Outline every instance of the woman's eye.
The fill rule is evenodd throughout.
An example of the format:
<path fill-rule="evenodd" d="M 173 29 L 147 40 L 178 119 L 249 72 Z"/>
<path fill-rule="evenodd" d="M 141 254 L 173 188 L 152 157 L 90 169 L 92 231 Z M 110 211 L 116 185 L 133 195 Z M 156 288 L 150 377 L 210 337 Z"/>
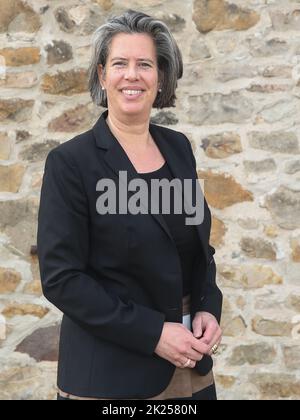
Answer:
<path fill-rule="evenodd" d="M 121 62 L 117 62 L 113 64 L 119 66 L 125 65 L 126 64 Z M 149 67 L 151 66 L 147 63 L 140 63 L 141 66 Z"/>

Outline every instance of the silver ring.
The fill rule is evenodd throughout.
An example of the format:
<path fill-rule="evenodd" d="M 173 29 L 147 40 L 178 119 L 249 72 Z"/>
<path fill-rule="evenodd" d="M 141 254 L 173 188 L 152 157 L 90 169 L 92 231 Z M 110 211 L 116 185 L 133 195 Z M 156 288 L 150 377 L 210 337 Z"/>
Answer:
<path fill-rule="evenodd" d="M 188 358 L 186 362 L 185 362 L 183 366 L 184 368 L 189 366 L 190 365 L 191 359 Z"/>

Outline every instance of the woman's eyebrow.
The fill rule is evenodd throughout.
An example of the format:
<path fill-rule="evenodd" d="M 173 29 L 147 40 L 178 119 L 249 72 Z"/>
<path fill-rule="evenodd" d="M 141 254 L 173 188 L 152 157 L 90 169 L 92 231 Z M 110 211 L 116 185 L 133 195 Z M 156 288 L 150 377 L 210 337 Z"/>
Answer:
<path fill-rule="evenodd" d="M 147 61 L 152 63 L 153 64 L 154 64 L 153 60 L 146 58 L 139 58 L 136 60 L 141 61 Z M 122 57 L 114 57 L 110 60 L 112 61 L 117 60 L 127 60 L 126 58 Z"/>

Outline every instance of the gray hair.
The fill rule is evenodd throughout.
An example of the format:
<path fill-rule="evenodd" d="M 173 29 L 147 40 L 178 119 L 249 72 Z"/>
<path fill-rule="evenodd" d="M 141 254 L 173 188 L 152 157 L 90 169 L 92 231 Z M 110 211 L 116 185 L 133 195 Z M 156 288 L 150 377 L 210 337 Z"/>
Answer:
<path fill-rule="evenodd" d="M 104 74 L 110 46 L 113 38 L 116 34 L 123 33 L 145 33 L 150 35 L 155 43 L 158 67 L 158 75 L 161 91 L 157 95 L 153 104 L 153 108 L 175 107 L 177 80 L 182 77 L 183 71 L 182 55 L 174 38 L 169 29 L 165 23 L 146 14 L 129 9 L 120 16 L 114 16 L 110 18 L 94 32 L 92 42 L 92 57 L 88 72 L 88 86 L 93 101 L 97 106 L 107 107 L 107 98 L 106 91 L 102 89 L 98 77 L 97 68 L 100 63 L 103 66 Z"/>

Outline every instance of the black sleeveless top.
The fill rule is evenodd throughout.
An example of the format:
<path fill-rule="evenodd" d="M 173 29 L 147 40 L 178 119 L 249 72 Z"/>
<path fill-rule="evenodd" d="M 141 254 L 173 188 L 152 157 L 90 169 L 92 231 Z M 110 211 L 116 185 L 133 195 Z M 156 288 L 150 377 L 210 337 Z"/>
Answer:
<path fill-rule="evenodd" d="M 183 206 L 182 214 L 174 214 L 174 199 L 173 188 L 171 188 L 170 198 L 170 214 L 166 214 L 162 213 L 162 204 L 161 202 L 162 196 L 160 192 L 159 211 L 164 218 L 168 226 L 177 248 L 181 264 L 182 271 L 183 291 L 183 297 L 191 293 L 191 278 L 194 261 L 197 254 L 199 254 L 200 241 L 195 225 L 185 225 L 185 218 L 190 215 L 185 213 Z M 164 178 L 171 180 L 174 178 L 166 161 L 163 166 L 157 170 L 146 173 L 139 173 L 139 176 L 148 183 L 149 197 L 148 203 L 150 203 L 151 187 L 151 179 L 160 179 Z M 151 209 L 149 211 L 150 214 Z"/>

